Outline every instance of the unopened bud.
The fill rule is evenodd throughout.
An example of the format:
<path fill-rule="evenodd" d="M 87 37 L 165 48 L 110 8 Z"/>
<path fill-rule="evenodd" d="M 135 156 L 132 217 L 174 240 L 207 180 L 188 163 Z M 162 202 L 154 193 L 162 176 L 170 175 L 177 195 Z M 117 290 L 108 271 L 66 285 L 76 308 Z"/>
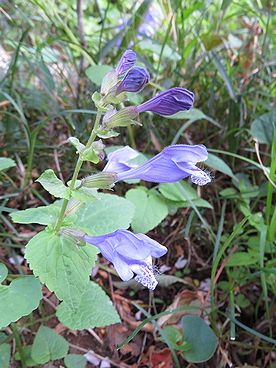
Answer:
<path fill-rule="evenodd" d="M 102 141 L 101 139 L 92 143 L 92 147 L 95 153 L 96 153 L 100 160 L 103 160 L 105 156 L 104 150 L 105 146 Z"/>
<path fill-rule="evenodd" d="M 82 185 L 83 187 L 92 188 L 107 189 L 111 189 L 114 185 L 117 179 L 117 174 L 113 173 L 102 172 L 97 174 L 89 176 L 83 179 L 82 180 Z"/>
<path fill-rule="evenodd" d="M 117 112 L 116 109 L 111 110 L 106 113 L 103 118 L 102 125 L 103 123 L 103 128 L 106 129 L 106 128 L 111 129 L 115 127 L 123 127 L 127 126 L 131 124 L 140 124 L 133 119 L 136 119 L 139 115 L 139 114 L 136 110 L 135 106 L 131 106 L 129 107 L 124 108 Z"/>

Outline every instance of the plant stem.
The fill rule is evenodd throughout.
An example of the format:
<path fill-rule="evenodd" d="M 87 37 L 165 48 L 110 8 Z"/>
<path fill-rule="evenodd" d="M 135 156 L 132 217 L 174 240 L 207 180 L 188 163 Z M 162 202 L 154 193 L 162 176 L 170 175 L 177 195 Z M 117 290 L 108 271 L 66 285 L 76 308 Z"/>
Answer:
<path fill-rule="evenodd" d="M 85 149 L 90 148 L 96 137 L 100 122 L 101 114 L 102 114 L 101 110 L 98 110 L 97 113 L 95 121 L 94 126 L 89 139 L 85 147 Z M 76 181 L 83 162 L 79 157 L 76 164 L 73 175 L 72 179 L 69 186 L 70 191 L 70 195 L 71 197 L 71 193 L 75 186 Z M 55 231 L 57 232 L 60 230 L 64 217 L 64 216 L 69 199 L 64 199 L 63 202 L 59 216 L 55 227 Z"/>
<path fill-rule="evenodd" d="M 21 367 L 23 368 L 27 368 L 27 367 L 24 354 L 22 345 L 19 333 L 18 332 L 17 327 L 15 323 L 11 323 L 11 329 L 13 333 L 14 339 L 15 337 L 16 346 L 17 346 L 20 357 L 21 363 Z"/>

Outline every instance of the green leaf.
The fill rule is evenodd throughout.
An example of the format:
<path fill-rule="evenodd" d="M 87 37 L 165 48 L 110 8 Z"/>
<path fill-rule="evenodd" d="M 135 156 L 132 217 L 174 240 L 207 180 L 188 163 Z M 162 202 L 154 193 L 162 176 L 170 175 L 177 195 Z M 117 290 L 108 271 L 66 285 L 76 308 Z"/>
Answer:
<path fill-rule="evenodd" d="M 97 135 L 99 138 L 106 139 L 119 136 L 121 134 L 113 130 L 102 130 L 97 132 Z"/>
<path fill-rule="evenodd" d="M 230 97 L 236 102 L 237 102 L 237 97 L 232 81 L 227 73 L 226 69 L 217 53 L 213 51 L 211 51 L 210 54 L 211 58 L 225 84 L 225 86 L 228 92 Z"/>
<path fill-rule="evenodd" d="M 236 302 L 239 307 L 245 309 L 243 308 L 247 308 L 251 305 L 251 301 L 248 299 L 242 294 L 238 294 L 236 298 Z"/>
<path fill-rule="evenodd" d="M 44 364 L 50 361 L 60 359 L 66 356 L 69 349 L 69 345 L 67 341 L 53 330 L 45 326 L 41 326 L 37 332 L 32 346 L 31 355 L 32 359 L 38 364 Z"/>
<path fill-rule="evenodd" d="M 71 329 L 78 330 L 97 327 L 101 327 L 120 322 L 119 316 L 112 304 L 110 299 L 100 287 L 100 286 L 93 282 L 90 282 L 85 289 L 81 290 L 82 294 L 77 303 L 74 304 L 72 300 L 63 301 L 58 307 L 57 312 L 57 316 L 62 323 Z"/>
<path fill-rule="evenodd" d="M 22 351 L 27 367 L 37 367 L 37 363 L 35 362 L 31 356 L 32 345 L 22 346 Z M 21 360 L 21 358 L 19 352 L 16 352 L 14 356 L 15 360 Z"/>
<path fill-rule="evenodd" d="M 68 354 L 64 359 L 64 363 L 67 368 L 85 368 L 87 362 L 84 356 L 79 354 Z"/>
<path fill-rule="evenodd" d="M 186 111 L 181 111 L 175 114 L 168 116 L 166 116 L 166 118 L 175 120 L 182 119 L 180 120 L 185 119 L 195 121 L 199 120 L 206 119 L 206 115 L 200 110 L 195 108 L 190 109 L 192 110 Z"/>
<path fill-rule="evenodd" d="M 214 155 L 209 153 L 208 156 L 208 158 L 204 163 L 208 166 L 229 176 L 232 177 L 234 177 L 234 175 L 230 167 L 220 158 Z"/>
<path fill-rule="evenodd" d="M 80 142 L 78 138 L 74 137 L 69 137 L 68 140 L 76 149 L 76 153 L 80 153 L 85 147 L 85 145 Z"/>
<path fill-rule="evenodd" d="M 185 341 L 181 342 L 181 341 L 183 338 L 182 333 L 176 328 L 172 326 L 166 326 L 163 330 L 163 335 L 165 338 L 161 339 L 165 342 L 168 341 L 170 342 L 172 347 L 176 350 L 186 351 L 190 349 L 190 344 Z"/>
<path fill-rule="evenodd" d="M 0 345 L 0 367 L 3 368 L 10 368 L 10 356 L 11 348 L 9 344 L 5 343 Z"/>
<path fill-rule="evenodd" d="M 5 327 L 11 323 L 16 321 L 23 316 L 30 314 L 33 310 L 37 308 L 42 297 L 41 288 L 41 284 L 35 277 L 31 276 L 25 276 L 12 281 L 9 286 L 0 285 L 0 328 Z"/>
<path fill-rule="evenodd" d="M 180 208 L 191 207 L 189 200 L 193 202 L 194 205 L 198 207 L 213 208 L 211 204 L 205 200 L 199 197 L 195 189 L 190 185 L 184 181 L 179 183 L 165 183 L 159 185 L 159 190 L 163 196 L 167 199 L 173 202 L 168 202 L 169 207 Z M 182 190 L 178 189 L 180 184 L 182 186 Z"/>
<path fill-rule="evenodd" d="M 4 157 L 0 157 L 0 171 L 16 166 L 16 164 L 14 160 L 9 158 Z"/>
<path fill-rule="evenodd" d="M 196 190 L 189 185 L 188 183 L 183 181 L 184 182 L 181 182 L 182 187 L 182 191 L 179 190 L 177 183 L 168 183 L 160 184 L 159 186 L 159 190 L 165 198 L 169 199 L 170 200 L 178 202 L 185 201 L 187 200 L 187 198 L 191 200 L 197 199 L 198 197 Z"/>
<path fill-rule="evenodd" d="M 80 156 L 81 160 L 84 161 L 89 161 L 95 164 L 96 164 L 100 161 L 99 157 L 93 148 L 94 147 L 89 147 L 91 148 L 84 149 Z"/>
<path fill-rule="evenodd" d="M 78 246 L 70 240 L 62 236 L 59 236 L 45 229 L 30 240 L 26 247 L 25 256 L 34 274 L 39 277 L 42 283 L 45 283 L 50 291 L 54 291 L 56 295 L 60 300 L 67 299 L 77 304 L 80 297 L 89 280 L 89 276 L 92 268 L 94 266 L 97 252 L 97 248 L 89 245 Z"/>
<path fill-rule="evenodd" d="M 258 254 L 257 254 L 253 252 L 237 252 L 233 254 L 232 254 L 227 264 L 227 266 L 233 267 L 234 266 L 246 266 L 250 265 L 255 264 L 257 263 L 259 258 Z"/>
<path fill-rule="evenodd" d="M 6 340 L 8 336 L 2 331 L 0 331 L 0 345 Z"/>
<path fill-rule="evenodd" d="M 184 338 L 190 345 L 190 349 L 184 353 L 184 357 L 188 362 L 193 363 L 199 363 L 204 362 L 210 359 L 214 354 L 218 344 L 218 340 L 216 336 L 212 330 L 207 324 L 204 320 L 197 316 L 185 315 L 181 321 L 183 330 Z"/>
<path fill-rule="evenodd" d="M 139 233 L 139 232 L 146 233 L 156 227 L 168 214 L 168 208 L 164 201 L 161 197 L 156 194 L 156 191 L 148 191 L 143 188 L 139 187 L 135 189 L 130 189 L 126 194 L 126 198 L 135 205 L 135 213 L 132 221 L 131 222 L 131 226 L 134 232 Z"/>
<path fill-rule="evenodd" d="M 48 225 L 54 223 L 56 220 L 60 211 L 60 209 L 57 203 L 46 206 L 42 206 L 35 208 L 31 208 L 24 210 L 14 212 L 10 214 L 11 218 L 12 218 L 13 222 L 18 223 L 24 224 L 35 223 L 43 225 Z"/>
<path fill-rule="evenodd" d="M 72 197 L 75 199 L 85 203 L 90 203 L 88 202 L 95 201 L 99 196 L 98 189 L 96 188 L 88 188 L 82 187 L 78 189 L 72 191 Z"/>
<path fill-rule="evenodd" d="M 110 233 L 120 228 L 124 230 L 128 228 L 133 217 L 135 208 L 133 204 L 128 200 L 112 194 L 99 193 L 99 200 L 88 203 L 85 207 L 79 210 L 77 219 L 75 223 L 76 227 L 80 227 L 90 235 L 100 235 Z"/>
<path fill-rule="evenodd" d="M 69 199 L 70 195 L 70 189 L 64 185 L 62 181 L 59 179 L 57 177 L 52 169 L 48 169 L 35 181 L 37 181 L 43 186 L 45 190 L 47 190 L 49 193 L 58 198 L 62 198 Z"/>
<path fill-rule="evenodd" d="M 104 65 L 104 64 L 102 65 L 90 66 L 85 72 L 88 78 L 94 83 L 98 86 L 101 86 L 102 81 L 104 76 L 113 69 L 110 65 Z"/>
<path fill-rule="evenodd" d="M 276 131 L 276 109 L 273 109 L 273 110 L 260 116 L 254 120 L 251 126 L 250 132 L 252 136 L 252 137 L 257 138 L 257 139 L 259 143 L 268 144 L 272 144 L 273 139 L 275 131 Z"/>
<path fill-rule="evenodd" d="M 0 263 L 0 283 L 2 283 L 6 278 L 8 274 L 8 270 L 6 266 L 2 263 Z"/>

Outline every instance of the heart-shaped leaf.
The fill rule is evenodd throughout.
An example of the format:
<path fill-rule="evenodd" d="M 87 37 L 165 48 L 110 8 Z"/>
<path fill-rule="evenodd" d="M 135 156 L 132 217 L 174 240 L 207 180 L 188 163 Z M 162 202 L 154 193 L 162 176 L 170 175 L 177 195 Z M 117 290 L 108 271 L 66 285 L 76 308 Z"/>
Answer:
<path fill-rule="evenodd" d="M 5 327 L 11 323 L 16 321 L 23 316 L 30 314 L 33 310 L 37 308 L 42 297 L 41 288 L 41 284 L 35 277 L 31 276 L 25 276 L 12 281 L 9 286 L 4 285 L 0 285 L 0 328 Z"/>

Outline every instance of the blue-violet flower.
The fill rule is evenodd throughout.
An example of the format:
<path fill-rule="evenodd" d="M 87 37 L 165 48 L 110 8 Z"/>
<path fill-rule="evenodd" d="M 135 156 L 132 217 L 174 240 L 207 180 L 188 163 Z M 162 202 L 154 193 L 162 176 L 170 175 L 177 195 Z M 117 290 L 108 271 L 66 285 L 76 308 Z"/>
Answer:
<path fill-rule="evenodd" d="M 196 166 L 197 163 L 207 160 L 208 154 L 206 147 L 203 145 L 188 145 L 180 144 L 169 146 L 151 159 L 140 165 L 135 167 L 128 162 L 136 156 L 130 147 L 125 147 L 114 152 L 108 156 L 108 162 L 104 170 L 105 171 L 117 173 L 117 181 L 133 179 L 139 179 L 151 182 L 159 183 L 166 182 L 175 182 L 190 176 L 192 182 L 198 185 L 205 185 L 211 181 L 210 175 Z"/>
<path fill-rule="evenodd" d="M 153 291 L 158 283 L 154 275 L 152 264 L 152 257 L 161 257 L 167 252 L 167 248 L 143 234 L 134 234 L 129 231 L 121 229 L 109 234 L 107 234 L 100 236 L 88 236 L 86 235 L 82 237 L 83 240 L 99 248 L 103 256 L 111 262 L 112 262 L 118 274 L 122 280 L 127 281 L 131 279 L 135 273 L 135 280 Z"/>
<path fill-rule="evenodd" d="M 133 51 L 129 49 L 125 51 L 122 56 L 118 63 L 117 67 L 115 69 L 116 74 L 120 77 L 122 75 L 135 65 L 136 61 L 136 53 Z"/>
<path fill-rule="evenodd" d="M 133 168 L 139 166 L 136 164 L 131 164 L 131 160 L 135 159 L 139 154 L 137 151 L 128 146 L 119 149 L 111 153 L 109 153 L 107 157 L 108 161 L 103 171 L 108 172 L 120 173 L 123 172 L 127 171 Z"/>
<path fill-rule="evenodd" d="M 194 98 L 194 93 L 186 89 L 177 87 L 178 88 L 173 88 L 163 92 L 149 100 L 140 105 L 136 106 L 136 110 L 140 113 L 142 112 L 149 111 L 160 115 L 167 116 L 172 115 L 180 111 L 189 110 L 193 106 Z"/>
<path fill-rule="evenodd" d="M 116 87 L 116 94 L 119 94 L 123 92 L 137 92 L 141 91 L 144 86 L 149 82 L 150 76 L 146 69 L 139 67 L 134 67 L 130 69 L 129 69 L 125 75 L 122 81 L 120 81 Z"/>

